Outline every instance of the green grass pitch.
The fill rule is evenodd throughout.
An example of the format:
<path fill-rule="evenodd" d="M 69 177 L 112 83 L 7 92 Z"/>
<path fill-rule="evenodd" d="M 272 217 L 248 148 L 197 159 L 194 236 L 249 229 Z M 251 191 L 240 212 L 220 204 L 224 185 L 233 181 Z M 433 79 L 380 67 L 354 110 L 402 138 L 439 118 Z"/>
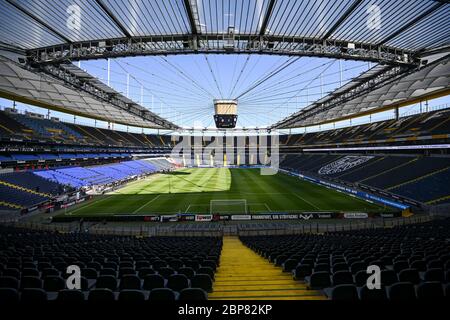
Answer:
<path fill-rule="evenodd" d="M 133 182 L 118 190 L 67 210 L 66 215 L 89 216 L 124 214 L 134 214 L 139 215 L 185 213 L 210 214 L 210 200 L 228 200 L 245 199 L 247 203 L 248 213 L 320 211 L 373 212 L 387 211 L 382 207 L 357 198 L 280 173 L 272 176 L 261 176 L 258 169 L 200 168 L 188 168 L 165 174 L 156 174 L 145 179 Z"/>

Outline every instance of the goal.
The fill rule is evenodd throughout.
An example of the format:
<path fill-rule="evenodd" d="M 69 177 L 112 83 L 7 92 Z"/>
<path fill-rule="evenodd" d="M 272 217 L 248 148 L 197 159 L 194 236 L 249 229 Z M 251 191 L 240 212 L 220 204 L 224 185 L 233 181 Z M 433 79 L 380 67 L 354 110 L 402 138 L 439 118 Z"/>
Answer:
<path fill-rule="evenodd" d="M 236 199 L 234 200 L 210 200 L 210 213 L 213 214 L 247 214 L 247 200 L 245 199 Z"/>

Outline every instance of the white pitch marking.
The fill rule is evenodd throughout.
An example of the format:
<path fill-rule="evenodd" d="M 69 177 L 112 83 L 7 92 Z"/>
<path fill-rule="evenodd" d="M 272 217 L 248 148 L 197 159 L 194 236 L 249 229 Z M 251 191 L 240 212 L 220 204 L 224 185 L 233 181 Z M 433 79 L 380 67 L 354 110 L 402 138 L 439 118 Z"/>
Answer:
<path fill-rule="evenodd" d="M 300 199 L 314 207 L 319 210 L 321 210 L 321 209 L 309 201 L 300 196 L 295 193 L 291 193 L 293 194 Z"/>
<path fill-rule="evenodd" d="M 160 197 L 162 195 L 160 194 L 158 195 L 154 198 L 149 201 L 133 212 L 131 213 L 133 214 L 138 212 L 143 208 Z"/>

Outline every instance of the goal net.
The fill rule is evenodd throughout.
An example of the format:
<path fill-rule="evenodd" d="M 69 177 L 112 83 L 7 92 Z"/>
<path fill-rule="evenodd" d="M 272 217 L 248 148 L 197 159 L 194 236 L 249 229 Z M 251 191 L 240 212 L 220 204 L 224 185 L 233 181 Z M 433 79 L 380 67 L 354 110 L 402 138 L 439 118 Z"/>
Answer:
<path fill-rule="evenodd" d="M 237 199 L 235 200 L 210 200 L 210 213 L 213 214 L 247 214 L 247 200 L 245 199 Z"/>

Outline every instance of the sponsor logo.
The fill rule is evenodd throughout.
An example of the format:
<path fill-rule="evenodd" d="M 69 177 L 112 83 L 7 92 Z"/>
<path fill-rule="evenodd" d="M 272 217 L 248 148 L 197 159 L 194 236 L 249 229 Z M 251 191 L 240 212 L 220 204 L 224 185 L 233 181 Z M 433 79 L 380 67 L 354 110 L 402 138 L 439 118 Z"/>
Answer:
<path fill-rule="evenodd" d="M 368 214 L 366 213 L 344 213 L 344 218 L 349 219 L 363 219 L 368 218 Z"/>
<path fill-rule="evenodd" d="M 211 221 L 213 220 L 213 216 L 211 215 L 195 215 L 195 221 Z"/>

